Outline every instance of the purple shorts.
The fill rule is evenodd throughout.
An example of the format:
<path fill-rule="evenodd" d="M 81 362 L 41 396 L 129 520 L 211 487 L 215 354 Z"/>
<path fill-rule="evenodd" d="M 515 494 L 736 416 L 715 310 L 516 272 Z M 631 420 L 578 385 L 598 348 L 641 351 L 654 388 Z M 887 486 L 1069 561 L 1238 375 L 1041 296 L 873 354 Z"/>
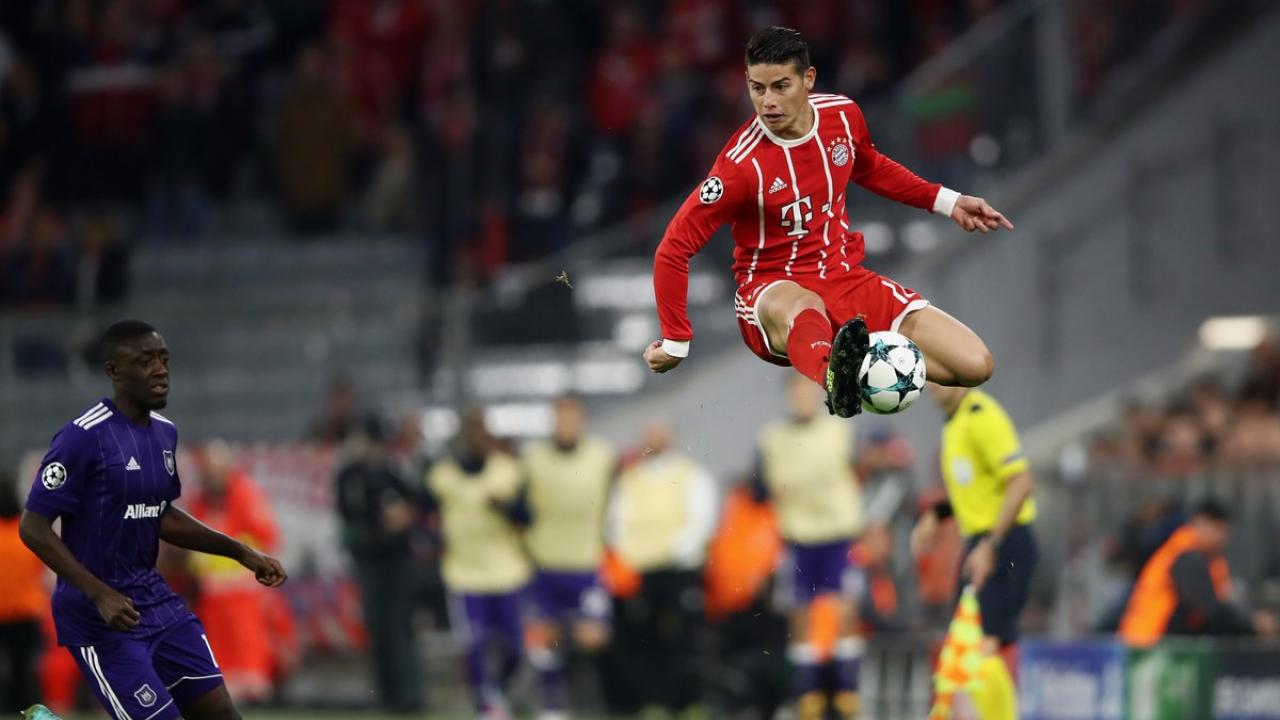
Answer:
<path fill-rule="evenodd" d="M 833 542 L 812 545 L 789 543 L 787 561 L 793 568 L 792 572 L 782 574 L 781 581 L 786 600 L 795 606 L 807 605 L 817 596 L 825 594 L 838 594 L 848 597 L 857 597 L 865 587 L 865 579 L 862 571 L 850 563 L 849 556 L 851 540 L 838 540 Z"/>
<path fill-rule="evenodd" d="M 464 644 L 484 645 L 495 640 L 517 648 L 523 647 L 523 627 L 521 615 L 521 592 L 483 594 L 451 593 L 448 598 L 451 625 L 458 640 Z"/>
<path fill-rule="evenodd" d="M 610 601 L 595 572 L 576 572 L 539 570 L 530 589 L 541 620 L 556 620 L 580 618 L 606 620 L 610 613 Z"/>
<path fill-rule="evenodd" d="M 68 647 L 93 693 L 114 720 L 169 720 L 181 717 L 177 704 L 193 700 L 223 684 L 223 679 L 200 621 L 192 618 L 148 640 L 139 640 L 123 636 L 97 645 Z"/>

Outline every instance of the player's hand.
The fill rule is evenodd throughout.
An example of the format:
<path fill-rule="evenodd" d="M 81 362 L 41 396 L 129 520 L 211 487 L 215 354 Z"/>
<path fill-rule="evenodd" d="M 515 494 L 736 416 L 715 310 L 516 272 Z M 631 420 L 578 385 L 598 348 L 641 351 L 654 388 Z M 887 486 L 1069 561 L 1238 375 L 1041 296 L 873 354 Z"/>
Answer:
<path fill-rule="evenodd" d="M 966 231 L 972 231 L 976 230 L 984 233 L 1001 228 L 1013 231 L 1014 225 L 982 198 L 962 195 L 957 201 L 950 218 L 960 227 Z"/>
<path fill-rule="evenodd" d="M 385 531 L 391 534 L 398 534 L 405 531 L 413 524 L 414 518 L 413 508 L 403 500 L 395 500 L 384 506 L 382 514 L 382 524 Z"/>
<path fill-rule="evenodd" d="M 645 350 L 643 356 L 650 369 L 655 373 L 664 373 L 674 368 L 680 363 L 683 358 L 672 356 L 665 352 L 662 348 L 662 340 L 652 342 Z"/>
<path fill-rule="evenodd" d="M 281 564 L 277 559 L 254 550 L 248 549 L 240 563 L 253 572 L 258 582 L 264 586 L 273 588 L 282 585 L 287 579 L 287 574 Z"/>
<path fill-rule="evenodd" d="M 932 511 L 928 511 L 918 520 L 911 533 L 910 540 L 910 548 L 913 556 L 918 558 L 932 551 L 936 544 L 939 521 Z"/>
<path fill-rule="evenodd" d="M 140 614 L 134 607 L 131 599 L 124 595 L 107 587 L 100 595 L 94 598 L 95 605 L 101 617 L 111 629 L 122 632 L 131 630 L 139 624 L 141 618 Z"/>
<path fill-rule="evenodd" d="M 995 544 L 989 539 L 985 538 L 977 543 L 966 559 L 964 565 L 964 571 L 976 589 L 980 589 L 989 578 L 995 570 L 997 558 Z"/>

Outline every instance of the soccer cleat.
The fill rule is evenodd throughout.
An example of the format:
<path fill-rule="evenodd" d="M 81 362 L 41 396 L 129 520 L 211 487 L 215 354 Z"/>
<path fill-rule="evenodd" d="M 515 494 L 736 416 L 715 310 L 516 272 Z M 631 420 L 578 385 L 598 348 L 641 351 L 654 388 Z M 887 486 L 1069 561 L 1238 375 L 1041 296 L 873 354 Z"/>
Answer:
<path fill-rule="evenodd" d="M 38 704 L 30 707 L 22 712 L 21 716 L 23 720 L 60 720 L 60 718 L 43 705 Z"/>
<path fill-rule="evenodd" d="M 869 350 L 869 335 L 864 319 L 860 316 L 846 322 L 837 332 L 833 341 L 826 376 L 827 404 L 830 413 L 842 418 L 848 418 L 859 414 L 862 408 L 860 387 L 858 376 L 863 360 Z"/>

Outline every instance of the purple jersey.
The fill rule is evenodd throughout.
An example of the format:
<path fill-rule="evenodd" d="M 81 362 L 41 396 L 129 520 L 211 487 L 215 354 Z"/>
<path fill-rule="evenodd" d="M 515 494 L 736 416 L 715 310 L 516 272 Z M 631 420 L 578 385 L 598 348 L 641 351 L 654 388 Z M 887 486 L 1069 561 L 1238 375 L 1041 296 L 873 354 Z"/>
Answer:
<path fill-rule="evenodd" d="M 152 411 L 148 425 L 137 424 L 123 415 L 110 400 L 103 400 L 56 433 L 26 502 L 26 509 L 52 519 L 62 517 L 61 538 L 75 558 L 99 579 L 131 599 L 142 620 L 128 635 L 139 639 L 151 637 L 194 616 L 156 571 L 161 516 L 181 492 L 175 459 L 177 431 L 172 422 Z M 59 644 L 71 646 L 93 645 L 121 636 L 104 623 L 91 599 L 60 577 L 52 601 Z"/>

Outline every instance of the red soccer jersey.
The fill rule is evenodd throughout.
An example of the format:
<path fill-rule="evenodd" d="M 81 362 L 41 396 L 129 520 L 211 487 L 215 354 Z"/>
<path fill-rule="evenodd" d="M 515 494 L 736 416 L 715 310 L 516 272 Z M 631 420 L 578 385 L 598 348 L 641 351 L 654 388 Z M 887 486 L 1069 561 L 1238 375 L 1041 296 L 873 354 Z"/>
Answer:
<path fill-rule="evenodd" d="M 688 342 L 693 334 L 687 315 L 688 262 L 723 223 L 729 223 L 735 243 L 733 269 L 739 285 L 766 278 L 781 279 L 792 278 L 825 279 L 835 273 L 847 273 L 862 262 L 865 252 L 861 237 L 849 231 L 846 188 L 851 180 L 883 196 L 923 209 L 951 208 L 957 195 L 935 183 L 928 183 L 875 149 L 859 106 L 842 95 L 812 93 L 809 100 L 815 111 L 815 124 L 805 136 L 791 141 L 777 137 L 755 117 L 731 137 L 705 180 L 691 193 L 669 224 L 655 257 L 654 284 L 663 339 Z"/>

